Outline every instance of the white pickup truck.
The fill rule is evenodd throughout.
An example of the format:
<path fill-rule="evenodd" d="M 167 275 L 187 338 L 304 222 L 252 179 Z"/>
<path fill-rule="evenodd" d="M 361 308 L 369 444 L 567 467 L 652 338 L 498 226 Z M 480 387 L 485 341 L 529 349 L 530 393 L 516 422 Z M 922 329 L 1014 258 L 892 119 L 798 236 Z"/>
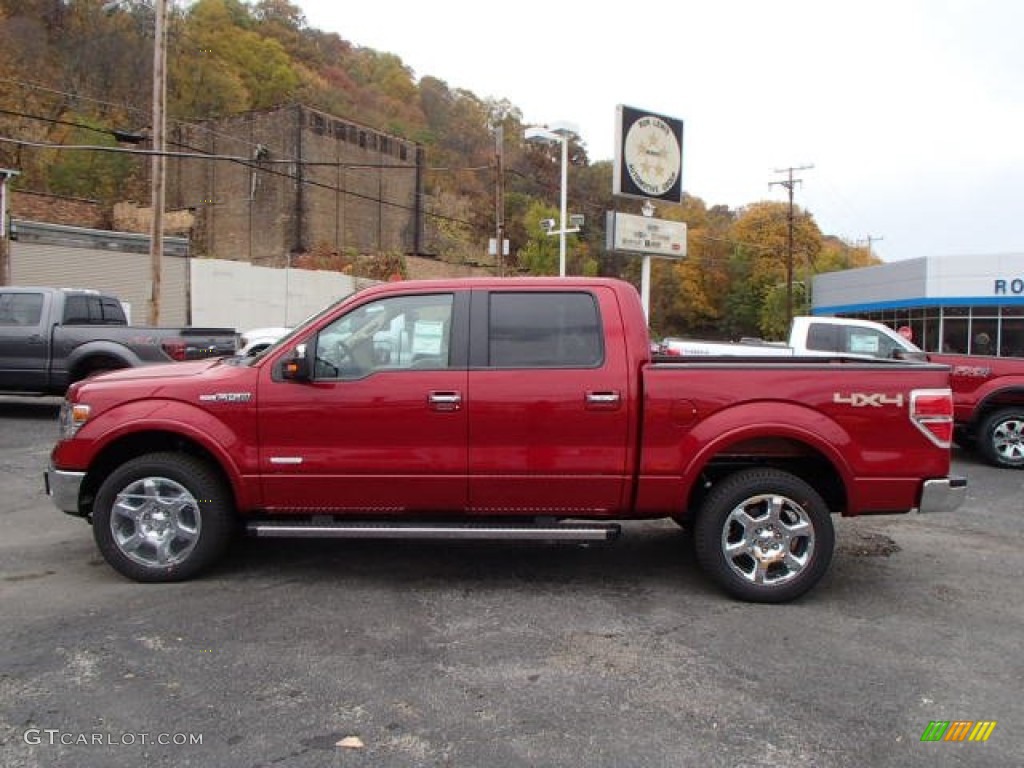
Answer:
<path fill-rule="evenodd" d="M 919 359 L 924 355 L 917 346 L 887 326 L 867 320 L 831 317 L 798 316 L 793 319 L 788 343 L 747 340 L 739 342 L 721 342 L 667 337 L 662 342 L 660 352 L 665 355 L 686 357 L 705 356 L 843 356 L 894 359 Z"/>

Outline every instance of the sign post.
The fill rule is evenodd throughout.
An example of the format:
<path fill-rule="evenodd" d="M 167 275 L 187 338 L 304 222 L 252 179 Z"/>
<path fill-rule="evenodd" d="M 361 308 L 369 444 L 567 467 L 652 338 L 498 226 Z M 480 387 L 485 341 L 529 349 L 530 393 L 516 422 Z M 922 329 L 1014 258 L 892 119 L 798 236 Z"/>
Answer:
<path fill-rule="evenodd" d="M 686 256 L 687 231 L 685 223 L 653 218 L 655 210 L 653 202 L 662 201 L 679 205 L 682 201 L 682 160 L 683 120 L 630 107 L 619 105 L 617 111 L 613 195 L 643 199 L 643 216 L 614 212 L 607 213 L 607 249 L 643 254 L 641 296 L 645 315 L 650 319 L 651 256 L 677 259 Z"/>

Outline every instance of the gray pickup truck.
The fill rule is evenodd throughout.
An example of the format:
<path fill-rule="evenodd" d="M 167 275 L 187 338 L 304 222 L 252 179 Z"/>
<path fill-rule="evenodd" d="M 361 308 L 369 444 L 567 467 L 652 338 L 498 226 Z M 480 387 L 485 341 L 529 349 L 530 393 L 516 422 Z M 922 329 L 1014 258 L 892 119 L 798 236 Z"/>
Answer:
<path fill-rule="evenodd" d="M 206 328 L 145 327 L 128 325 L 123 307 L 117 297 L 89 290 L 42 287 L 0 287 L 0 393 L 62 395 L 71 383 L 100 372 L 149 364 L 198 359 L 236 354 L 238 337 L 234 329 Z"/>

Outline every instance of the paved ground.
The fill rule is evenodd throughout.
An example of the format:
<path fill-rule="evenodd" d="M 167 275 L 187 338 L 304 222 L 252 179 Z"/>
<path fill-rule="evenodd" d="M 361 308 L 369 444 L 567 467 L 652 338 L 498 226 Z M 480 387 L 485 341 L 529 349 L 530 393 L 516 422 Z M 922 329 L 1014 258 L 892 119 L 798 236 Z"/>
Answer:
<path fill-rule="evenodd" d="M 120 578 L 98 558 L 87 524 L 58 513 L 41 493 L 41 475 L 55 432 L 56 400 L 0 399 L 0 766 L 55 766 L 603 766 L 1019 766 L 1024 764 L 1024 592 L 1024 473 L 994 470 L 958 453 L 955 466 L 971 478 L 969 503 L 956 514 L 840 521 L 838 557 L 825 581 L 802 601 L 786 606 L 756 606 L 730 601 L 708 585 L 672 524 L 629 525 L 619 544 L 598 547 L 382 542 L 240 542 L 224 565 L 203 580 L 177 585 L 138 585 Z M 931 720 L 997 720 L 988 743 L 921 743 L 922 734 Z M 337 746 L 353 736 L 362 748 Z"/>

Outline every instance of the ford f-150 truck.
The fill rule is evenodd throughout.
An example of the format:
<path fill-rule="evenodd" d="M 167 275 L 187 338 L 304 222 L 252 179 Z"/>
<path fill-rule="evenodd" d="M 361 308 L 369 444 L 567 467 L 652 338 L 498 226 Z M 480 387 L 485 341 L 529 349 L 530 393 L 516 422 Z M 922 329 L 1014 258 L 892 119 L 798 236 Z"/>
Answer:
<path fill-rule="evenodd" d="M 306 322 L 261 355 L 114 372 L 72 385 L 61 412 L 61 433 L 46 474 L 47 489 L 59 509 L 91 519 L 98 548 L 115 570 L 142 582 L 191 578 L 215 562 L 238 526 L 259 537 L 393 537 L 606 540 L 618 535 L 623 521 L 670 518 L 692 529 L 698 561 L 716 583 L 740 599 L 773 603 L 796 598 L 821 580 L 835 548 L 832 512 L 846 516 L 953 510 L 966 494 L 966 479 L 949 475 L 952 404 L 947 368 L 928 364 L 850 359 L 652 359 L 644 312 L 633 286 L 610 278 L 520 278 L 396 282 L 365 289 Z"/>
<path fill-rule="evenodd" d="M 122 305 L 116 297 L 89 290 L 42 287 L 0 287 L 0 392 L 20 394 L 63 394 L 70 383 L 100 372 L 155 363 L 198 359 L 236 353 L 237 335 L 233 329 L 203 328 L 176 328 L 129 326 Z"/>
<path fill-rule="evenodd" d="M 686 357 L 731 355 L 754 356 L 815 356 L 830 357 L 836 354 L 872 358 L 893 358 L 895 350 L 921 352 L 917 348 L 895 331 L 880 323 L 852 318 L 797 316 L 792 319 L 788 343 L 779 343 L 760 340 L 748 340 L 740 342 L 721 342 L 668 337 L 661 342 L 663 354 Z"/>
<path fill-rule="evenodd" d="M 685 357 L 701 357 L 711 355 L 736 355 L 762 357 L 780 355 L 810 355 L 831 356 L 837 354 L 893 359 L 920 360 L 950 366 L 950 383 L 954 399 L 955 441 L 963 448 L 976 451 L 992 465 L 1007 468 L 1024 468 L 1024 359 L 1020 358 L 924 352 L 903 335 L 885 325 L 861 319 L 820 316 L 794 318 L 787 346 L 768 343 L 724 343 L 668 338 L 661 343 L 664 354 Z"/>

